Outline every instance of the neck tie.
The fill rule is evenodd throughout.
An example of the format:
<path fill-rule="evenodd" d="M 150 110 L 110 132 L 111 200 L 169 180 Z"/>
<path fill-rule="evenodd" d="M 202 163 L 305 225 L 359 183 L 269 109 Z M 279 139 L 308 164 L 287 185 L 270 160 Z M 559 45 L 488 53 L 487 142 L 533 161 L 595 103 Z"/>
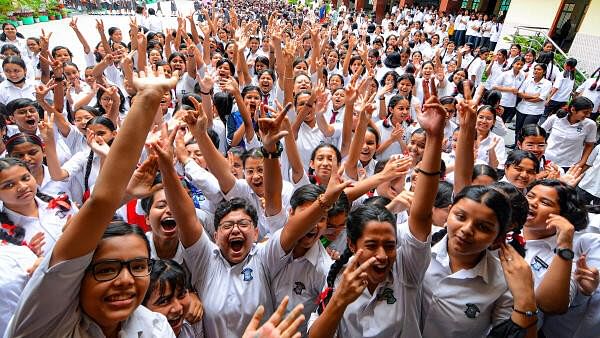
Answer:
<path fill-rule="evenodd" d="M 424 96 L 423 102 L 427 101 L 430 95 L 429 90 L 429 80 L 425 79 L 424 78 L 422 82 L 423 86 L 423 90 Z"/>
<path fill-rule="evenodd" d="M 336 122 L 336 116 L 338 115 L 338 111 L 333 111 L 330 119 L 329 124 L 332 124 Z"/>
<path fill-rule="evenodd" d="M 263 96 L 263 101 L 262 103 L 267 106 L 268 106 L 269 93 L 265 94 Z"/>

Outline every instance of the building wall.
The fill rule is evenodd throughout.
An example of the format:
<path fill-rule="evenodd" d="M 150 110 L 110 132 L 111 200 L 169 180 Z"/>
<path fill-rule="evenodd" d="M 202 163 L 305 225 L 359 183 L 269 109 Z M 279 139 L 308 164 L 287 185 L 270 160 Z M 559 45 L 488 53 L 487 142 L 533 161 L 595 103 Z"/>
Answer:
<path fill-rule="evenodd" d="M 510 47 L 510 43 L 505 41 L 504 37 L 514 34 L 517 26 L 523 26 L 540 27 L 550 29 L 561 4 L 561 0 L 513 0 L 509 6 L 504 23 L 502 33 L 497 45 L 496 49 L 506 48 Z M 595 0 L 595 2 L 600 2 L 600 0 Z"/>
<path fill-rule="evenodd" d="M 600 43 L 600 24 L 597 19 L 600 18 L 600 0 L 592 0 L 590 3 L 584 18 L 574 39 L 568 54 L 574 57 L 578 60 L 578 68 L 587 72 L 588 76 L 591 75 L 594 70 L 600 66 Z"/>

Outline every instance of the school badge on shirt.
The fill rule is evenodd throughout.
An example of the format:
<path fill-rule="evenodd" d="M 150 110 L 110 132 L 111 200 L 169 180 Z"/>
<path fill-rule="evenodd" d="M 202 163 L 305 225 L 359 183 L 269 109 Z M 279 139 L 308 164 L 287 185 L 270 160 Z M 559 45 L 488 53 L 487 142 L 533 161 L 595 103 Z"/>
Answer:
<path fill-rule="evenodd" d="M 393 304 L 395 303 L 397 299 L 395 298 L 393 294 L 393 290 L 390 288 L 385 288 L 381 293 L 377 295 L 377 300 L 379 301 L 384 300 L 388 303 L 386 304 Z"/>
<path fill-rule="evenodd" d="M 469 318 L 476 318 L 481 311 L 480 310 L 477 306 L 477 305 L 471 303 L 467 303 L 466 305 L 467 307 L 465 311 L 464 310 L 465 315 Z"/>
<path fill-rule="evenodd" d="M 253 270 L 250 268 L 244 268 L 241 273 L 243 276 L 243 281 L 249 282 L 249 281 L 253 280 L 253 278 L 252 274 Z"/>
<path fill-rule="evenodd" d="M 301 282 L 295 282 L 294 285 L 293 292 L 298 295 L 301 295 L 303 291 L 304 290 L 306 289 L 305 285 Z"/>

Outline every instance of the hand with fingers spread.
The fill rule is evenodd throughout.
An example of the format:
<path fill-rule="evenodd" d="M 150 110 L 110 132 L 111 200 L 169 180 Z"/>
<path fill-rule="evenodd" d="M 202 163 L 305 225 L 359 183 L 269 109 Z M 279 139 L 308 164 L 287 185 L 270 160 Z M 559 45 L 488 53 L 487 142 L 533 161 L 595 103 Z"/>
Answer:
<path fill-rule="evenodd" d="M 149 94 L 156 100 L 161 98 L 166 91 L 175 87 L 179 77 L 179 73 L 177 70 L 173 72 L 170 78 L 166 78 L 164 72 L 164 68 L 160 65 L 156 75 L 150 66 L 147 66 L 146 71 L 140 71 L 138 75 L 134 74 L 133 85 L 137 91 L 137 95 Z"/>
<path fill-rule="evenodd" d="M 580 256 L 576 263 L 576 269 L 574 275 L 576 281 L 580 292 L 587 296 L 591 296 L 597 289 L 600 282 L 600 277 L 598 268 L 588 266 L 586 260 L 586 254 Z"/>
<path fill-rule="evenodd" d="M 258 122 L 261 133 L 261 137 L 264 149 L 270 152 L 277 152 L 277 142 L 289 133 L 287 130 L 282 130 L 282 123 L 293 103 L 288 103 L 282 110 L 277 113 L 277 118 L 267 118 L 265 113 L 263 109 L 263 117 L 260 118 Z"/>
<path fill-rule="evenodd" d="M 190 100 L 194 106 L 195 111 L 187 111 L 186 115 L 184 116 L 184 120 L 187 125 L 189 130 L 195 137 L 201 133 L 205 133 L 208 128 L 208 121 L 209 117 L 207 115 L 204 111 L 201 104 L 194 98 L 190 96 Z"/>
<path fill-rule="evenodd" d="M 472 129 L 475 128 L 476 118 L 476 112 L 473 106 L 472 101 L 472 97 L 470 85 L 470 82 L 467 80 L 463 82 L 464 100 L 458 102 L 457 107 L 458 116 L 461 127 L 470 128 Z"/>
<path fill-rule="evenodd" d="M 43 255 L 44 253 L 42 249 L 46 243 L 45 240 L 45 236 L 44 232 L 38 232 L 33 236 L 27 244 L 27 245 L 35 255 L 39 257 Z"/>
<path fill-rule="evenodd" d="M 44 120 L 39 122 L 38 128 L 41 137 L 44 142 L 44 144 L 54 143 L 54 113 L 47 113 L 49 114 L 45 114 Z"/>
<path fill-rule="evenodd" d="M 162 184 L 153 185 L 158 169 L 157 155 L 150 155 L 134 172 L 130 180 L 126 189 L 126 193 L 130 198 L 142 199 L 146 197 L 151 196 L 158 190 L 162 189 Z"/>
<path fill-rule="evenodd" d="M 106 158 L 110 150 L 110 146 L 106 143 L 102 137 L 96 134 L 90 130 L 86 136 L 88 145 L 89 145 L 91 150 L 96 154 L 102 158 Z"/>
<path fill-rule="evenodd" d="M 435 85 L 431 80 L 431 95 L 427 101 L 423 106 L 423 109 L 417 113 L 417 118 L 420 125 L 427 133 L 429 135 L 434 135 L 442 137 L 443 135 L 447 112 L 441 104 L 437 96 L 437 90 L 435 89 Z"/>
<path fill-rule="evenodd" d="M 582 168 L 578 166 L 573 166 L 563 175 L 561 175 L 558 179 L 564 183 L 572 187 L 576 187 L 579 182 L 583 179 L 584 175 L 583 168 Z"/>
<path fill-rule="evenodd" d="M 289 298 L 286 296 L 281 303 L 278 308 L 265 324 L 260 326 L 265 310 L 262 304 L 255 312 L 242 337 L 243 338 L 254 338 L 258 337 L 263 338 L 300 338 L 301 334 L 297 330 L 305 319 L 303 314 L 302 316 L 303 305 L 299 304 L 284 318 L 287 306 L 289 302 Z"/>

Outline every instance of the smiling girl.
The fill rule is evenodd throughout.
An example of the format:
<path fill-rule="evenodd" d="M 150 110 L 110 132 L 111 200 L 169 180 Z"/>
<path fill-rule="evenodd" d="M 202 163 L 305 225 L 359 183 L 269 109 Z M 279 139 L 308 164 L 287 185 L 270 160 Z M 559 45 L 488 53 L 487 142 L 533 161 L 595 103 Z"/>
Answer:
<path fill-rule="evenodd" d="M 35 86 L 33 82 L 27 81 L 26 75 L 27 73 L 27 68 L 25 63 L 19 56 L 9 56 L 2 62 L 2 68 L 7 80 L 0 83 L 0 103 L 5 105 L 15 98 L 22 98 L 35 99 Z"/>

